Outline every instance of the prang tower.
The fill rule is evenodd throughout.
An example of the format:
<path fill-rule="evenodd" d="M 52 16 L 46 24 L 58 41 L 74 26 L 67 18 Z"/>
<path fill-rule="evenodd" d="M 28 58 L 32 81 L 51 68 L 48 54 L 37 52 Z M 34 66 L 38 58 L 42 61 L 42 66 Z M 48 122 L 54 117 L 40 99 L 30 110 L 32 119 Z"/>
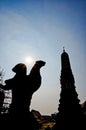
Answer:
<path fill-rule="evenodd" d="M 58 111 L 59 111 L 57 115 L 56 124 L 54 128 L 54 130 L 74 130 L 75 128 L 77 129 L 81 123 L 82 112 L 81 111 L 81 107 L 79 103 L 81 101 L 78 99 L 78 95 L 76 91 L 75 82 L 73 74 L 71 68 L 69 57 L 67 53 L 66 53 L 64 49 L 63 48 L 63 53 L 61 55 L 61 74 L 60 78 L 61 90 L 59 104 Z"/>
<path fill-rule="evenodd" d="M 73 74 L 71 68 L 69 57 L 67 53 L 66 53 L 64 49 L 63 48 L 63 53 L 61 55 L 61 75 L 60 79 L 61 89 L 60 98 L 59 102 L 60 102 L 58 110 L 60 111 L 58 112 L 65 116 L 70 116 L 70 115 L 75 117 L 76 114 L 78 116 L 81 110 L 81 107 L 79 103 L 81 101 L 78 99 L 78 95 L 75 88 L 76 88 L 75 86 L 75 82 Z"/>

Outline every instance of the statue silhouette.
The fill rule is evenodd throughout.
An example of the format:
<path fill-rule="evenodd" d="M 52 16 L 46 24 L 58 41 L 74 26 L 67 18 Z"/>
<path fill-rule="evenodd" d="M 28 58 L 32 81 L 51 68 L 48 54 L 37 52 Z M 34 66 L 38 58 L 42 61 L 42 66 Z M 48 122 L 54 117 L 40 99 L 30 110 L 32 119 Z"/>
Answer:
<path fill-rule="evenodd" d="M 11 89 L 12 91 L 12 102 L 9 109 L 9 113 L 11 113 L 15 115 L 16 114 L 21 112 L 22 107 L 21 107 L 23 103 L 23 95 L 24 97 L 23 89 L 25 89 L 25 85 L 26 73 L 27 69 L 25 64 L 21 63 L 18 64 L 11 70 L 16 73 L 14 77 L 11 79 L 6 80 L 5 82 L 6 84 L 4 88 L 7 89 Z"/>
<path fill-rule="evenodd" d="M 33 67 L 32 67 L 32 69 L 31 69 L 30 74 L 27 76 L 27 86 L 29 86 L 28 90 L 29 89 L 29 100 L 27 101 L 28 103 L 25 104 L 29 104 L 29 110 L 30 110 L 31 97 L 32 98 L 32 95 L 35 91 L 37 91 L 41 85 L 41 80 L 43 80 L 41 79 L 40 68 L 45 65 L 45 62 L 40 60 L 39 61 L 36 61 Z M 28 81 L 30 81 L 28 82 Z M 28 83 L 29 83 L 29 84 Z M 27 97 L 28 97 L 28 96 Z M 28 101 L 29 101 L 29 102 Z"/>
<path fill-rule="evenodd" d="M 40 60 L 41 61 L 36 61 L 34 65 L 31 70 L 29 75 L 26 75 L 27 69 L 25 64 L 21 63 L 18 64 L 14 67 L 13 67 L 12 71 L 16 73 L 14 77 L 11 79 L 9 79 L 5 81 L 6 85 L 4 87 L 6 90 L 11 89 L 12 91 L 12 102 L 9 109 L 9 115 L 10 113 L 12 120 L 13 118 L 13 122 L 11 122 L 15 125 L 21 125 L 25 127 L 26 129 L 28 125 L 28 121 L 30 126 L 31 130 L 33 130 L 33 128 L 31 128 L 31 126 L 33 126 L 31 119 L 32 115 L 31 117 L 30 109 L 31 99 L 34 92 L 37 91 L 37 90 L 40 86 L 41 85 L 41 81 L 40 68 L 45 65 L 45 62 Z M 19 122 L 20 119 L 20 124 Z M 14 122 L 16 123 L 13 123 Z"/>

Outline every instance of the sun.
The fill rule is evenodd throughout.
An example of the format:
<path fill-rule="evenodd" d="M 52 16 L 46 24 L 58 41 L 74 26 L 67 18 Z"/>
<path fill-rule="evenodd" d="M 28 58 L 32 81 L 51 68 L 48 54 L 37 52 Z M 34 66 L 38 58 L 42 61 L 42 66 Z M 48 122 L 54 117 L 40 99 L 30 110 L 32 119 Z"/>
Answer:
<path fill-rule="evenodd" d="M 33 63 L 34 59 L 32 58 L 34 57 L 29 56 L 25 57 L 25 63 L 29 65 Z"/>

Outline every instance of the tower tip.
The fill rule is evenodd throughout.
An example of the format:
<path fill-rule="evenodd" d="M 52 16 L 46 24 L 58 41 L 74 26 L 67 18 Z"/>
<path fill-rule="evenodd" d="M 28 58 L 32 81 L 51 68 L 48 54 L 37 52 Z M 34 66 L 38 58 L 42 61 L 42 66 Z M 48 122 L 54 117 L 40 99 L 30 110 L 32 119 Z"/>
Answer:
<path fill-rule="evenodd" d="M 65 47 L 63 45 L 63 52 L 65 52 Z"/>

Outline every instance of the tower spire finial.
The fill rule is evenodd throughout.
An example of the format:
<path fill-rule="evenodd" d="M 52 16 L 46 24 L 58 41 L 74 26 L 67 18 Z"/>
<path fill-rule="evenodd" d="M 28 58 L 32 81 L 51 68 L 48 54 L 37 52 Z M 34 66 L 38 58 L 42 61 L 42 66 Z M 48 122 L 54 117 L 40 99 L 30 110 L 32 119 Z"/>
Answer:
<path fill-rule="evenodd" d="M 63 52 L 65 52 L 65 47 L 63 45 Z"/>

